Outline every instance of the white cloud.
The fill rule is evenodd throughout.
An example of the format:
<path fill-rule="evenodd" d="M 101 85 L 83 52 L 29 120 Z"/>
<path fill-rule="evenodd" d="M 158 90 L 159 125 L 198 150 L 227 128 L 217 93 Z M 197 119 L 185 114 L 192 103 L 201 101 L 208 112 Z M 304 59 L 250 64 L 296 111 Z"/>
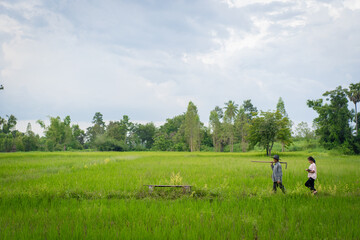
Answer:
<path fill-rule="evenodd" d="M 251 33 L 240 31 L 242 32 L 238 32 L 232 28 L 226 28 L 229 34 L 229 38 L 219 38 L 216 36 L 214 36 L 213 40 L 218 46 L 217 50 L 212 50 L 208 53 L 195 55 L 194 58 L 199 60 L 205 64 L 213 65 L 215 64 L 221 67 L 221 68 L 225 68 L 228 64 L 227 60 L 231 59 L 232 56 L 240 54 L 242 50 L 247 49 L 262 49 L 266 44 L 274 39 L 268 36 L 268 28 L 272 23 L 265 19 L 261 19 L 254 17 L 252 19 L 255 29 Z"/>
<path fill-rule="evenodd" d="M 23 27 L 15 20 L 6 15 L 2 14 L 1 16 L 0 14 L 0 32 L 16 36 L 20 36 L 23 35 Z"/>
<path fill-rule="evenodd" d="M 226 3 L 231 8 L 239 8 L 254 4 L 264 4 L 277 3 L 281 2 L 282 3 L 286 3 L 291 1 L 289 0 L 222 0 L 222 2 Z"/>
<path fill-rule="evenodd" d="M 356 11 L 360 9 L 360 1 L 358 0 L 347 0 L 343 1 L 345 7 L 354 11 Z"/>
<path fill-rule="evenodd" d="M 49 115 L 71 116 L 74 121 L 88 122 L 96 111 L 102 112 L 105 119 L 118 120 L 125 114 L 138 121 L 161 121 L 186 111 L 187 102 L 191 100 L 198 106 L 202 121 L 206 122 L 210 111 L 217 105 L 223 106 L 224 101 L 233 100 L 240 104 L 246 99 L 251 99 L 260 110 L 274 109 L 279 96 L 283 97 L 291 117 L 298 121 L 311 121 L 315 114 L 306 107 L 306 99 L 320 98 L 322 92 L 340 85 L 344 86 L 359 78 L 360 32 L 359 25 L 360 17 L 358 1 L 341 1 L 323 2 L 311 0 L 281 1 L 263 0 L 247 1 L 197 2 L 190 6 L 177 2 L 170 2 L 160 6 L 156 3 L 145 5 L 141 2 L 117 2 L 104 0 L 96 3 L 74 1 L 58 3 L 39 1 L 0 1 L 0 6 L 4 10 L 0 16 L 0 72 L 1 82 L 5 87 L 0 96 L 0 115 L 13 114 L 21 119 L 44 119 Z"/>

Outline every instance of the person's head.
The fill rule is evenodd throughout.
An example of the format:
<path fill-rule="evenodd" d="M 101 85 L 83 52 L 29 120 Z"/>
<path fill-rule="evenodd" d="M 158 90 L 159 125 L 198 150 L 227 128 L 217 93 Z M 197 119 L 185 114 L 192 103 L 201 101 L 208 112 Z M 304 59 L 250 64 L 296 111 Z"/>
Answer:
<path fill-rule="evenodd" d="M 316 163 L 315 159 L 311 156 L 309 156 L 308 159 L 309 163 Z"/>
<path fill-rule="evenodd" d="M 280 158 L 279 159 L 279 155 L 274 155 L 273 158 L 275 162 L 278 162 Z"/>

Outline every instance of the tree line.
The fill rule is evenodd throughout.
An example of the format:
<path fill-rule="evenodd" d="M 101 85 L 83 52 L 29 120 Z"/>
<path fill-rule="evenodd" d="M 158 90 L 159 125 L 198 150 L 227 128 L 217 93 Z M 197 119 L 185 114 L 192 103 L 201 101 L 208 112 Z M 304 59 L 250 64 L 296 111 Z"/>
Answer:
<path fill-rule="evenodd" d="M 324 99 L 308 100 L 307 105 L 318 113 L 318 117 L 314 119 L 314 132 L 306 123 L 302 122 L 295 128 L 286 111 L 284 101 L 280 97 L 274 110 L 266 111 L 260 111 L 252 104 L 251 100 L 245 100 L 240 106 L 231 100 L 225 103 L 223 107 L 217 106 L 209 113 L 209 126 L 205 126 L 200 120 L 196 105 L 190 101 L 186 110 L 183 114 L 167 119 L 165 123 L 158 127 L 151 123 L 142 124 L 131 122 L 129 116 L 125 115 L 118 121 L 111 121 L 106 124 L 101 113 L 97 111 L 92 120 L 92 125 L 85 130 L 81 129 L 78 124 L 72 124 L 70 116 L 66 116 L 63 120 L 59 117 L 50 117 L 48 126 L 41 120 L 36 122 L 44 129 L 44 136 L 39 136 L 32 131 L 30 122 L 25 133 L 15 130 L 17 120 L 15 116 L 11 115 L 4 118 L 0 117 L 0 152 L 23 151 L 59 151 L 76 150 L 121 151 L 213 151 L 221 152 L 248 151 L 256 147 L 264 149 L 267 155 L 271 155 L 272 150 L 275 143 L 280 144 L 282 151 L 292 145 L 294 141 L 301 139 L 309 140 L 316 139 L 325 149 L 338 149 L 345 153 L 360 153 L 360 147 L 358 133 L 358 121 L 357 104 L 360 100 L 360 83 L 350 85 L 349 89 L 344 89 L 340 86 L 336 89 L 323 94 Z M 355 106 L 354 110 L 348 110 L 348 104 L 350 100 Z"/>

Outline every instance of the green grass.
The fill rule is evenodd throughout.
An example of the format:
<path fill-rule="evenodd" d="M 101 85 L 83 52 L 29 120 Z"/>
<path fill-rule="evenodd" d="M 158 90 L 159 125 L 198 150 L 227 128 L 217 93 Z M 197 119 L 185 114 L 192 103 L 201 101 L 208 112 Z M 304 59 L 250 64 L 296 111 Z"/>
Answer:
<path fill-rule="evenodd" d="M 0 154 L 0 239 L 82 238 L 97 239 L 101 238 L 132 239 L 299 239 L 360 239 L 360 158 L 356 156 L 333 156 L 326 153 L 285 153 L 280 155 L 283 160 L 288 162 L 288 170 L 283 166 L 283 180 L 287 190 L 287 195 L 271 193 L 271 169 L 269 164 L 252 163 L 251 160 L 270 160 L 261 153 L 167 153 L 161 152 L 101 153 L 97 152 L 61 153 L 14 153 Z M 318 179 L 315 186 L 320 193 L 316 196 L 312 196 L 304 184 L 307 179 L 306 169 L 309 165 L 306 159 L 309 154 L 317 159 Z M 174 182 L 193 185 L 192 192 L 184 195 L 180 189 L 156 189 L 151 195 L 143 184 L 170 184 Z"/>

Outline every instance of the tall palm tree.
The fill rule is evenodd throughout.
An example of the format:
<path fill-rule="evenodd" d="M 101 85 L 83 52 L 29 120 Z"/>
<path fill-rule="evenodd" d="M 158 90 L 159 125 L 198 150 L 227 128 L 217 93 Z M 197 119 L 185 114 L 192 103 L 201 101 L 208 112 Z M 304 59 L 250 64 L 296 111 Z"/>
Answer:
<path fill-rule="evenodd" d="M 349 99 L 349 100 L 353 102 L 355 106 L 355 113 L 356 131 L 356 135 L 358 135 L 358 128 L 357 107 L 357 103 L 360 102 L 360 82 L 355 84 L 350 84 L 349 89 L 350 90 L 346 90 L 346 93 Z"/>
<path fill-rule="evenodd" d="M 238 104 L 235 104 L 235 102 L 230 100 L 226 103 L 225 102 L 226 107 L 225 105 L 225 117 L 228 121 L 232 123 L 235 117 L 238 112 Z"/>
<path fill-rule="evenodd" d="M 226 104 L 225 102 L 225 109 L 224 118 L 230 143 L 230 151 L 233 152 L 234 134 L 234 128 L 233 124 L 235 117 L 238 112 L 238 105 L 233 101 L 229 100 Z"/>

